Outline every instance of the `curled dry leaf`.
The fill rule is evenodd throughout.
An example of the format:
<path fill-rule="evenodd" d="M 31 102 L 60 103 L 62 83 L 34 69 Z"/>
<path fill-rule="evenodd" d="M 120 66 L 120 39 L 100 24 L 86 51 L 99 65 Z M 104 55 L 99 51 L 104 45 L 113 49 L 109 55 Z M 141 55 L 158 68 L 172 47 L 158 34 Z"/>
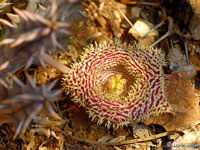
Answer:
<path fill-rule="evenodd" d="M 54 120 L 51 118 L 44 116 L 46 117 L 42 117 L 39 116 L 35 117 L 33 121 L 34 125 L 34 129 L 33 132 L 36 132 L 41 135 L 45 135 L 48 139 L 52 134 L 53 133 L 55 133 L 55 131 L 61 131 L 60 127 L 59 129 L 60 126 L 65 124 L 67 122 L 64 120 Z"/>
<path fill-rule="evenodd" d="M 143 124 L 139 125 L 141 124 L 137 124 L 133 129 L 133 137 L 136 138 L 144 138 L 152 135 L 153 133 L 152 129 L 150 127 Z"/>

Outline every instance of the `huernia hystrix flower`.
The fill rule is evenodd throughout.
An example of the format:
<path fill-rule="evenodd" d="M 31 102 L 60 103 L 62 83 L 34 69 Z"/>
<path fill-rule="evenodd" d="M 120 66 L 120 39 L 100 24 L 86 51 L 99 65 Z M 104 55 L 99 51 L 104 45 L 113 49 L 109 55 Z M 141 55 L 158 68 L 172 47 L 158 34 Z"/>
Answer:
<path fill-rule="evenodd" d="M 85 50 L 80 62 L 73 64 L 69 73 L 64 75 L 63 82 L 63 86 L 66 92 L 71 94 L 73 101 L 78 103 L 88 111 L 89 115 L 93 119 L 97 118 L 99 124 L 105 122 L 105 124 L 108 128 L 113 127 L 115 128 L 126 125 L 130 123 L 135 123 L 146 119 L 152 115 L 158 115 L 165 112 L 171 112 L 171 108 L 167 100 L 165 88 L 165 77 L 162 68 L 166 63 L 164 59 L 164 55 L 160 49 L 148 48 L 141 48 L 137 45 L 130 46 L 130 45 L 123 44 L 119 42 L 111 42 L 108 44 L 102 43 L 98 45 L 91 45 L 87 48 Z"/>

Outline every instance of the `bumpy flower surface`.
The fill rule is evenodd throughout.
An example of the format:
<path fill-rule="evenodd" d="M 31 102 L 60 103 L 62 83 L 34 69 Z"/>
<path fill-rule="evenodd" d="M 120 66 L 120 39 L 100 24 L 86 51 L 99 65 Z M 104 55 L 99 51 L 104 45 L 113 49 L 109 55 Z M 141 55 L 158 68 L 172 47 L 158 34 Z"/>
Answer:
<path fill-rule="evenodd" d="M 143 49 L 136 45 L 131 46 L 117 42 L 115 43 L 111 42 L 108 44 L 102 43 L 98 45 L 91 45 L 85 49 L 85 52 L 81 58 L 81 61 L 73 64 L 69 73 L 64 75 L 63 82 L 63 86 L 66 92 L 71 94 L 73 101 L 78 103 L 82 106 L 86 108 L 92 120 L 96 118 L 98 120 L 98 124 L 105 122 L 105 124 L 108 128 L 113 127 L 115 128 L 126 125 L 130 123 L 135 123 L 146 119 L 152 115 L 158 115 L 165 112 L 171 112 L 171 108 L 167 101 L 167 98 L 165 90 L 165 79 L 162 68 L 165 64 L 164 55 L 159 49 L 147 48 Z"/>

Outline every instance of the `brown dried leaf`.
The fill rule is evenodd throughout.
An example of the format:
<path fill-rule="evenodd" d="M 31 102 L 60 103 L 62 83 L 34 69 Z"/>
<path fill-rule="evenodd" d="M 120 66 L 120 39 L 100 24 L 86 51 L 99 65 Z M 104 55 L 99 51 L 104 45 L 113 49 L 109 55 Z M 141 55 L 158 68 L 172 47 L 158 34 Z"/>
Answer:
<path fill-rule="evenodd" d="M 189 0 L 189 2 L 194 12 L 195 13 L 199 15 L 200 17 L 200 1 L 198 0 Z"/>

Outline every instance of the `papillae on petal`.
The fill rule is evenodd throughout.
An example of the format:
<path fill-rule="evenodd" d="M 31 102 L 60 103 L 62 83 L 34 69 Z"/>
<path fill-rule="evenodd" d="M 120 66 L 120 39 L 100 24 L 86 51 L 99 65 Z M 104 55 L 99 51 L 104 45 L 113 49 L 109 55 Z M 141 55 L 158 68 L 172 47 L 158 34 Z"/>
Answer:
<path fill-rule="evenodd" d="M 97 123 L 100 124 L 104 122 L 108 128 L 112 127 L 116 128 L 120 126 L 128 125 L 130 123 L 136 123 L 145 120 L 153 115 L 158 115 L 167 112 L 171 112 L 172 110 L 167 100 L 167 96 L 165 90 L 165 76 L 162 70 L 162 68 L 166 63 L 164 59 L 164 54 L 161 50 L 148 47 L 144 49 L 137 45 L 129 45 L 116 41 L 118 42 L 102 43 L 88 46 L 82 56 L 80 61 L 71 66 L 71 71 L 63 76 L 63 86 L 66 92 L 71 94 L 72 100 L 77 103 L 86 108 L 87 111 L 92 120 L 97 119 Z"/>

